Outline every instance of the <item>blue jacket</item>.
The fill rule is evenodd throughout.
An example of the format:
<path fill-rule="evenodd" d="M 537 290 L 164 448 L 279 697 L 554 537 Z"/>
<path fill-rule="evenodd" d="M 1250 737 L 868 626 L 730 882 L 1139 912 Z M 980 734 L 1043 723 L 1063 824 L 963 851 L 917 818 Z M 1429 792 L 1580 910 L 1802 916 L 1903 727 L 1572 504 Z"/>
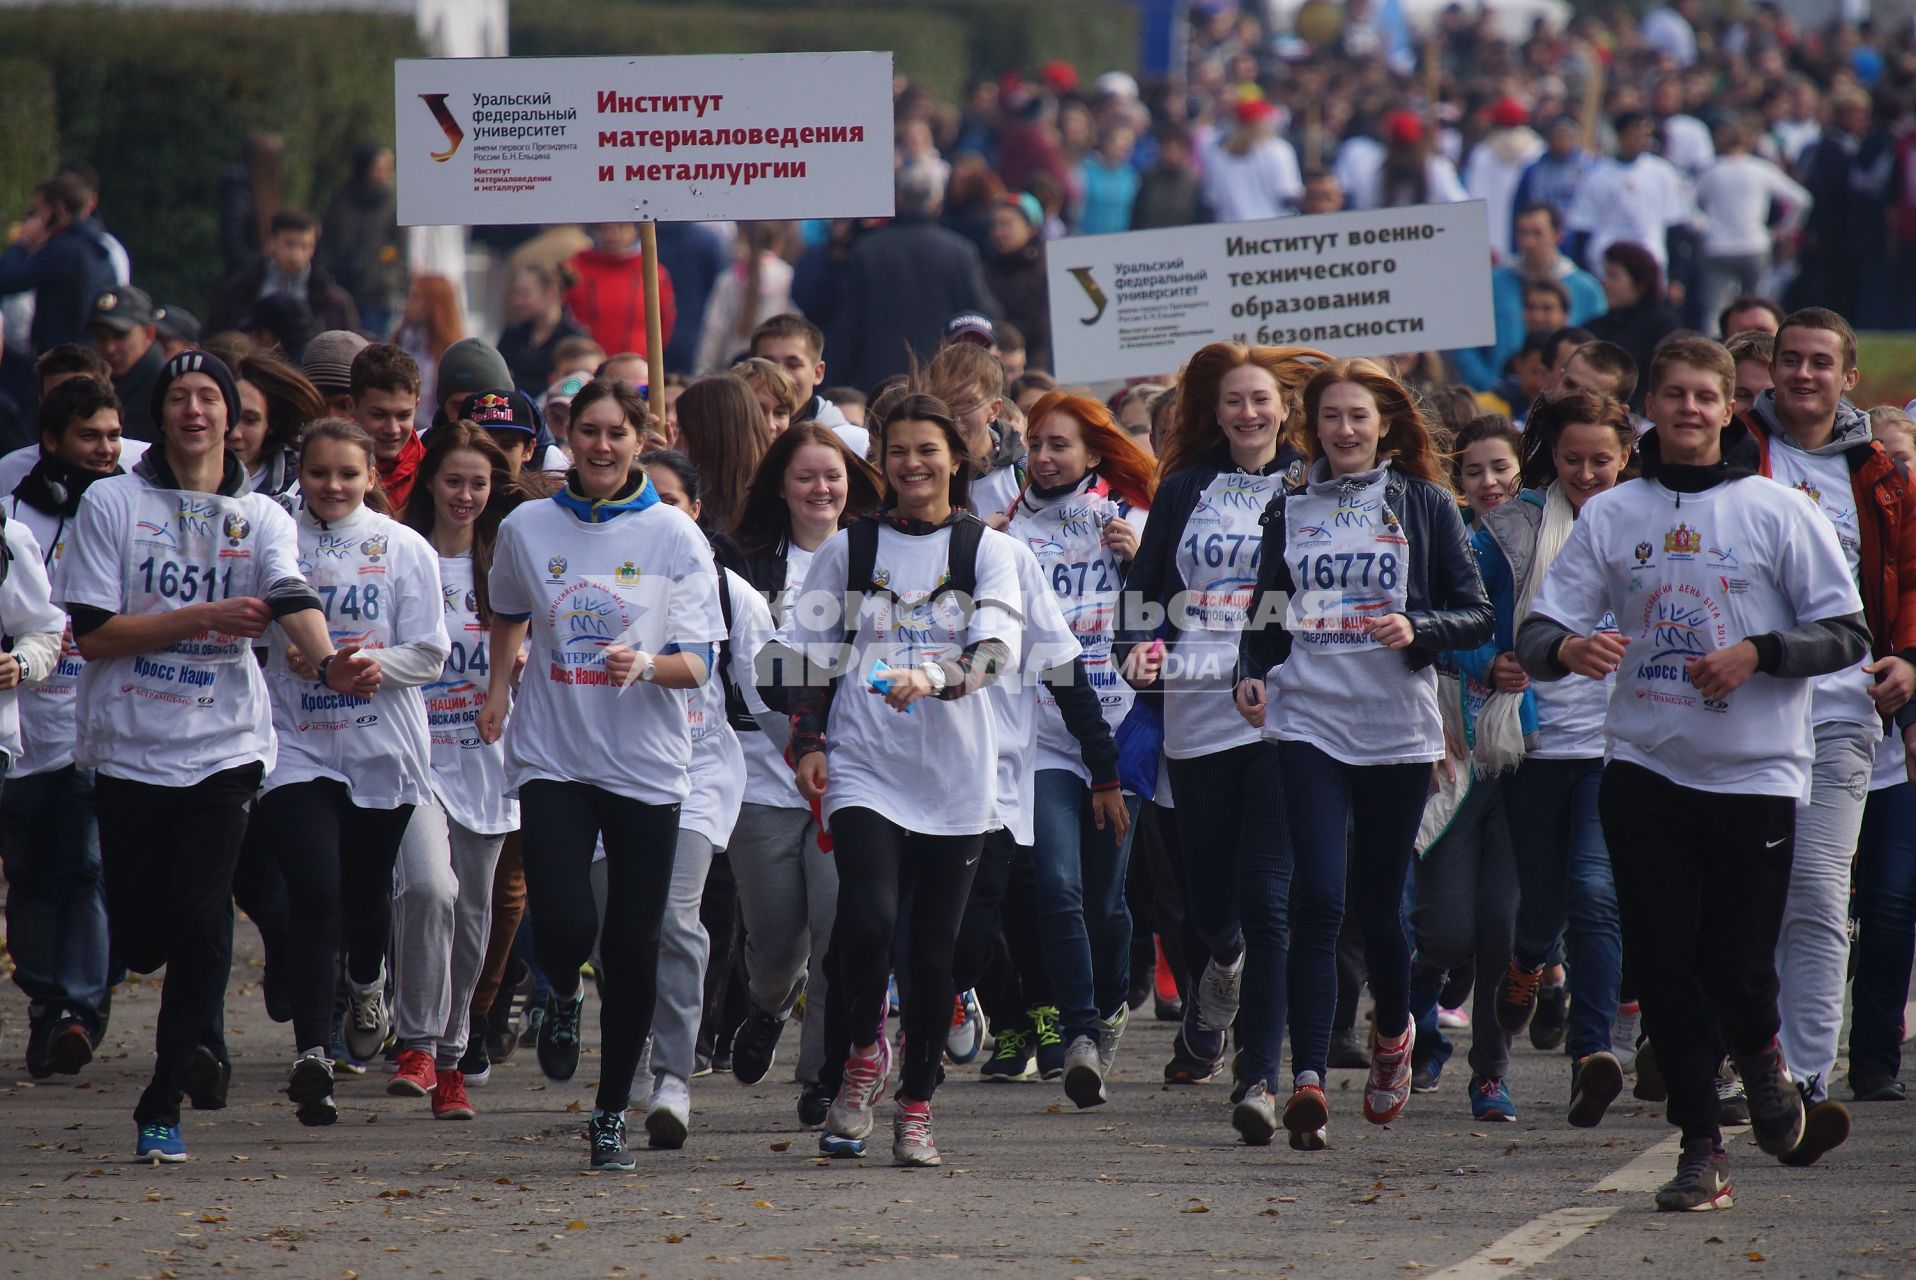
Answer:
<path fill-rule="evenodd" d="M 36 355 L 63 343 L 87 343 L 86 321 L 98 296 L 118 284 L 104 240 L 104 232 L 96 219 L 86 217 L 52 236 L 37 253 L 31 253 L 16 243 L 0 255 L 0 295 L 31 290 L 35 292 L 35 312 L 30 335 Z"/>
<path fill-rule="evenodd" d="M 1491 639 L 1475 649 L 1452 651 L 1449 656 L 1460 673 L 1485 686 L 1490 686 L 1490 665 L 1499 654 L 1513 652 L 1516 627 L 1514 616 L 1517 587 L 1510 562 L 1493 533 L 1480 523 L 1470 539 L 1485 591 L 1496 614 Z M 1538 732 L 1539 722 L 1533 689 L 1526 689 L 1521 697 L 1520 722 L 1525 737 Z M 1539 524 L 1544 503 L 1542 490 L 1525 489 L 1513 500 L 1534 506 Z"/>
<path fill-rule="evenodd" d="M 1525 336 L 1522 293 L 1525 277 L 1513 266 L 1505 265 L 1493 270 L 1492 285 L 1496 340 L 1491 346 L 1457 351 L 1457 367 L 1464 382 L 1476 390 L 1492 390 L 1501 379 L 1504 365 L 1521 347 Z M 1607 298 L 1598 279 L 1563 259 L 1569 273 L 1556 276 L 1570 294 L 1569 325 L 1582 326 L 1608 310 Z M 1529 406 L 1512 406 L 1519 413 Z"/>

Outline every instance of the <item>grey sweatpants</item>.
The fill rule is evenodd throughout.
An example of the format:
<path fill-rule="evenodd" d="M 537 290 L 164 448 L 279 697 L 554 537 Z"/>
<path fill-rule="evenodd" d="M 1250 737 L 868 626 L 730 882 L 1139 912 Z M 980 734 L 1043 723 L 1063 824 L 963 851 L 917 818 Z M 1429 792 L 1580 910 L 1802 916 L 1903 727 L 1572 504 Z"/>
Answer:
<path fill-rule="evenodd" d="M 825 1004 L 827 988 L 824 963 L 838 903 L 838 870 L 833 856 L 817 848 L 817 829 L 808 810 L 744 803 L 729 848 L 746 935 L 745 960 L 751 1001 L 761 1012 L 789 1018 L 801 992 L 808 993 L 797 1067 L 797 1080 L 816 1084 L 824 1059 Z"/>
<path fill-rule="evenodd" d="M 470 1001 L 484 963 L 490 927 L 493 875 L 505 836 L 473 833 L 451 819 L 435 800 L 416 806 L 400 847 L 395 876 L 394 931 L 394 1021 L 401 1048 L 433 1052 L 438 1069 L 455 1069 L 467 1046 Z"/>
<path fill-rule="evenodd" d="M 660 951 L 649 1060 L 653 1076 L 669 1073 L 689 1082 L 694 1071 L 695 1045 L 703 1010 L 704 979 L 709 959 L 709 938 L 700 920 L 700 905 L 715 847 L 702 835 L 683 827 L 679 829 L 671 886 L 660 935 Z M 652 1079 L 634 1079 L 634 1097 L 643 1097 L 652 1091 Z M 595 893 L 600 883 L 603 863 L 594 865 Z"/>

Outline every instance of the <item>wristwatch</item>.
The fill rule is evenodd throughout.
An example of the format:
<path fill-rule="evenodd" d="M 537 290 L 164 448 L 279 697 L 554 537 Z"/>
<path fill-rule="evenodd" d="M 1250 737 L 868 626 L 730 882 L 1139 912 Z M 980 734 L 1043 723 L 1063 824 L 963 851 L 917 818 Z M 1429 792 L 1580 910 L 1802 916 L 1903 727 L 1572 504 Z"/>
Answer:
<path fill-rule="evenodd" d="M 334 653 L 320 659 L 315 668 L 319 684 L 328 686 L 328 673 L 330 665 L 335 661 L 338 655 Z"/>
<path fill-rule="evenodd" d="M 941 697 L 949 683 L 947 674 L 942 665 L 934 660 L 928 659 L 920 664 L 919 669 L 926 677 L 931 687 L 931 696 Z"/>
<path fill-rule="evenodd" d="M 654 656 L 646 653 L 644 667 L 638 672 L 637 680 L 650 683 L 654 681 L 656 674 L 656 660 Z"/>

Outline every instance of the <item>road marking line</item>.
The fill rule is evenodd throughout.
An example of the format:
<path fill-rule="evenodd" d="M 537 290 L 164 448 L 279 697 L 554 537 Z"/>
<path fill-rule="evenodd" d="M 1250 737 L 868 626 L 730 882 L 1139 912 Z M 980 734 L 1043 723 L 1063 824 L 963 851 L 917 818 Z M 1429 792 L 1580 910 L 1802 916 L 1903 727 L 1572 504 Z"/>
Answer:
<path fill-rule="evenodd" d="M 1604 1206 L 1572 1206 L 1545 1213 L 1501 1237 L 1463 1261 L 1436 1273 L 1435 1280 L 1478 1280 L 1519 1275 L 1590 1232 L 1620 1212 L 1623 1206 L 1615 1202 Z M 1680 1148 L 1680 1133 L 1673 1133 L 1586 1190 L 1585 1195 L 1650 1192 L 1667 1180 L 1672 1158 Z"/>

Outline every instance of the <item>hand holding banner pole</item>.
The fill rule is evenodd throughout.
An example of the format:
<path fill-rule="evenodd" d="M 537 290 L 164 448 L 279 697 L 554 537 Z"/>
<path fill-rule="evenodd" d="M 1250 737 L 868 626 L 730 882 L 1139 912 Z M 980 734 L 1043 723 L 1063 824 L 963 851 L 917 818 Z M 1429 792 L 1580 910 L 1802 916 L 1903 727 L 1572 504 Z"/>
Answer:
<path fill-rule="evenodd" d="M 657 417 L 662 432 L 664 421 L 664 347 L 660 307 L 659 264 L 655 222 L 648 220 L 640 223 L 645 311 L 646 357 L 648 372 L 648 414 Z"/>

